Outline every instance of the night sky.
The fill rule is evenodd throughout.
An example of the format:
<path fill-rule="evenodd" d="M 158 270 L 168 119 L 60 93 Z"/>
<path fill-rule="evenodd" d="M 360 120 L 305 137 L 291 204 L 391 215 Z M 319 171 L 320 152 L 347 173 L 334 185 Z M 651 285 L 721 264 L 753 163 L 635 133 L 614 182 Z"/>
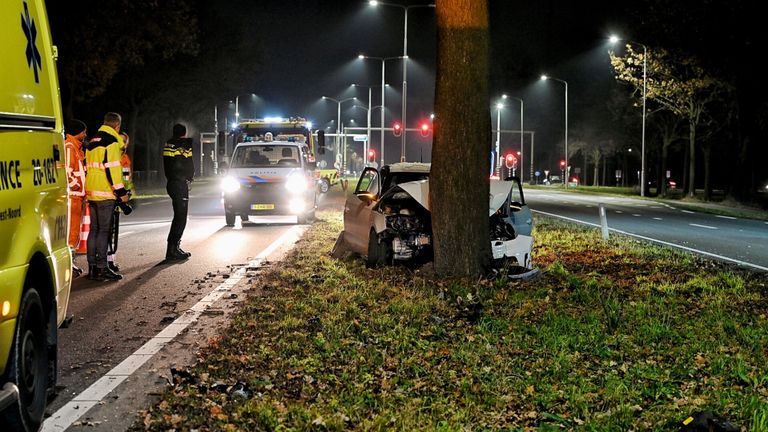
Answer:
<path fill-rule="evenodd" d="M 351 89 L 351 83 L 379 86 L 381 78 L 379 61 L 356 59 L 359 53 L 377 57 L 390 57 L 403 55 L 403 10 L 395 7 L 371 7 L 364 1 L 329 2 L 304 1 L 294 10 L 287 10 L 283 1 L 263 1 L 259 4 L 256 33 L 264 42 L 263 58 L 268 59 L 261 74 L 248 84 L 260 98 L 256 103 L 245 102 L 245 96 L 240 97 L 241 115 L 307 115 L 319 126 L 335 127 L 337 104 L 319 99 L 323 95 L 338 99 L 357 96 L 362 105 L 367 105 L 367 89 Z M 621 23 L 603 2 L 562 2 L 550 1 L 528 2 L 490 1 L 491 20 L 492 56 L 490 85 L 493 102 L 502 92 L 525 99 L 525 130 L 536 130 L 536 145 L 543 150 L 562 140 L 564 121 L 564 88 L 556 82 L 539 82 L 539 76 L 544 72 L 569 82 L 569 128 L 573 128 L 586 107 L 605 99 L 611 86 L 616 86 L 609 63 L 605 38 L 612 31 L 621 29 Z M 434 9 L 414 8 L 409 11 L 408 55 L 408 127 L 415 127 L 432 112 L 436 45 Z M 401 116 L 402 63 L 398 60 L 386 61 L 387 105 L 386 123 L 388 127 Z M 501 112 L 502 129 L 519 129 L 519 102 L 511 102 L 509 107 Z M 358 126 L 365 126 L 366 110 L 351 109 L 352 101 L 342 105 L 342 121 L 348 126 L 353 118 Z M 416 146 L 409 148 L 408 159 L 427 158 L 430 150 L 429 141 L 413 133 Z M 298 24 L 299 31 L 285 31 L 285 19 Z M 373 88 L 373 106 L 380 105 L 380 88 Z M 394 157 L 399 154 L 396 139 L 391 138 L 392 151 L 387 152 Z M 373 125 L 378 127 L 380 114 L 374 109 Z M 492 117 L 496 128 L 495 108 Z"/>
<path fill-rule="evenodd" d="M 745 0 L 678 0 L 640 0 L 628 3 L 591 0 L 572 2 L 549 0 L 522 2 L 495 0 L 489 1 L 491 53 L 489 80 L 492 127 L 496 128 L 496 103 L 502 93 L 525 100 L 525 129 L 535 131 L 537 171 L 556 168 L 563 155 L 564 115 L 564 86 L 558 81 L 539 81 L 542 72 L 568 82 L 568 144 L 583 137 L 597 136 L 617 142 L 623 152 L 640 147 L 641 113 L 626 86 L 615 81 L 610 63 L 608 37 L 612 32 L 644 44 L 694 54 L 720 76 L 736 84 L 735 98 L 740 105 L 739 119 L 748 123 L 729 126 L 725 153 L 731 164 L 759 160 L 766 151 L 755 144 L 749 149 L 730 149 L 744 132 L 754 135 L 752 143 L 763 141 L 765 132 L 760 119 L 767 105 L 766 86 L 759 85 L 759 57 L 754 54 L 767 42 L 753 2 Z M 371 7 L 367 1 L 319 1 L 236 0 L 208 1 L 187 2 L 198 20 L 197 31 L 199 41 L 216 40 L 221 53 L 239 49 L 231 56 L 249 72 L 241 79 L 217 72 L 215 63 L 205 77 L 215 83 L 228 81 L 226 90 L 184 96 L 204 105 L 210 121 L 189 117 L 168 121 L 188 121 L 193 132 L 213 131 L 213 106 L 218 106 L 220 130 L 234 119 L 234 97 L 239 96 L 241 117 L 302 116 L 312 120 L 317 128 L 335 131 L 337 103 L 321 100 L 322 95 L 338 99 L 358 96 L 360 105 L 367 106 L 368 89 L 351 87 L 351 83 L 379 86 L 381 62 L 356 58 L 361 53 L 375 57 L 395 57 L 403 54 L 403 9 L 386 6 Z M 436 42 L 435 9 L 414 7 L 409 13 L 408 40 L 408 104 L 407 127 L 415 128 L 433 112 Z M 401 118 L 402 60 L 386 61 L 386 128 Z M 102 97 L 77 107 L 81 116 L 83 110 L 91 110 L 89 120 L 98 122 L 96 114 L 114 106 L 124 78 L 118 75 Z M 431 140 L 413 132 L 408 138 L 407 160 L 430 160 Z M 509 100 L 501 113 L 501 130 L 520 130 L 520 108 L 516 100 Z M 365 127 L 367 111 L 343 104 L 342 123 Z M 399 139 L 387 132 L 386 163 L 399 160 Z M 75 0 L 85 17 L 94 4 L 106 8 L 124 1 Z M 679 146 L 669 160 L 675 177 L 682 177 L 683 153 Z M 637 119 L 617 125 L 611 115 L 619 104 Z M 502 135 L 502 152 L 517 150 L 518 134 Z M 70 9 L 55 1 L 52 6 L 54 26 L 64 30 L 70 22 L 56 23 L 59 14 Z M 750 171 L 750 184 L 766 180 L 755 166 L 738 167 L 738 172 Z M 719 181 L 735 174 L 718 167 L 715 173 Z M 372 106 L 380 105 L 380 88 L 373 88 Z M 379 127 L 379 110 L 373 109 L 372 127 Z M 410 0 L 392 1 L 404 5 L 427 4 Z M 146 119 L 138 119 L 137 128 L 148 128 Z M 162 16 L 146 16 L 146 20 L 163 20 Z M 373 135 L 374 148 L 379 146 L 378 134 Z M 654 139 L 649 124 L 648 140 Z"/>

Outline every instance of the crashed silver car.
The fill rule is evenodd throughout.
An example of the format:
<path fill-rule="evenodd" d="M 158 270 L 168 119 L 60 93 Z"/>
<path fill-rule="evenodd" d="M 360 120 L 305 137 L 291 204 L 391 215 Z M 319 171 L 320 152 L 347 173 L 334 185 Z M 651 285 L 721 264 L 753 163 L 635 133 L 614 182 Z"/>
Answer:
<path fill-rule="evenodd" d="M 369 266 L 387 265 L 396 262 L 425 262 L 432 259 L 432 230 L 429 203 L 429 177 L 430 163 L 396 163 L 383 167 L 380 171 L 371 167 L 365 168 L 352 194 L 347 197 L 344 210 L 344 230 L 339 238 L 347 249 L 365 257 Z M 522 187 L 518 177 L 504 180 L 490 179 L 489 201 L 490 239 L 495 267 L 508 265 L 531 268 L 532 230 L 531 212 L 525 203 Z"/>

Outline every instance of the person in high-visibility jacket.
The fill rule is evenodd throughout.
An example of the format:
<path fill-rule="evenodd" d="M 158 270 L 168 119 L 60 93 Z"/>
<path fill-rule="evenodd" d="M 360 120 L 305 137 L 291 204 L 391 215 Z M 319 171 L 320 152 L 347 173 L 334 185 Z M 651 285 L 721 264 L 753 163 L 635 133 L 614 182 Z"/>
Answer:
<path fill-rule="evenodd" d="M 103 124 L 95 136 L 90 140 L 86 154 L 86 195 L 89 207 L 91 220 L 90 232 L 87 245 L 87 255 L 89 267 L 89 279 L 96 280 L 121 280 L 122 276 L 108 268 L 107 253 L 110 231 L 113 221 L 116 199 L 126 202 L 130 199 L 122 179 L 122 169 L 120 160 L 123 141 L 119 133 L 121 122 L 121 116 L 116 113 L 110 112 L 105 115 Z"/>
<path fill-rule="evenodd" d="M 70 225 L 69 227 L 68 244 L 73 251 L 77 249 L 79 244 L 85 197 L 85 189 L 86 173 L 84 164 L 85 158 L 83 143 L 87 135 L 87 127 L 82 121 L 74 119 L 68 122 L 66 126 L 65 153 L 66 172 L 68 183 L 68 190 Z M 82 274 L 82 270 L 73 264 L 73 272 L 76 277 Z"/>

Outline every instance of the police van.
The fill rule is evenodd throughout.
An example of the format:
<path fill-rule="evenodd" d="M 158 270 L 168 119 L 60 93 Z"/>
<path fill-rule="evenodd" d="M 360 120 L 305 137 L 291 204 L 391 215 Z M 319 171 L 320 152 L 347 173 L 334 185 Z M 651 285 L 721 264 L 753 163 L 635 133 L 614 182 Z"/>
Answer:
<path fill-rule="evenodd" d="M 248 215 L 296 215 L 298 224 L 309 223 L 314 218 L 317 205 L 317 180 L 315 176 L 316 167 L 305 142 L 278 135 L 274 137 L 268 131 L 263 137 L 247 137 L 245 141 L 238 144 L 233 153 L 231 163 L 221 184 L 226 225 L 234 226 L 236 216 L 240 216 L 243 221 L 248 220 Z"/>
<path fill-rule="evenodd" d="M 65 319 L 71 284 L 72 257 L 67 244 L 68 224 L 67 185 L 64 162 L 62 111 L 56 69 L 56 51 L 52 43 L 44 0 L 1 0 L 0 5 L 0 58 L 4 64 L 0 68 L 0 430 L 38 430 L 43 420 L 48 395 L 55 389 L 57 362 L 57 331 Z"/>

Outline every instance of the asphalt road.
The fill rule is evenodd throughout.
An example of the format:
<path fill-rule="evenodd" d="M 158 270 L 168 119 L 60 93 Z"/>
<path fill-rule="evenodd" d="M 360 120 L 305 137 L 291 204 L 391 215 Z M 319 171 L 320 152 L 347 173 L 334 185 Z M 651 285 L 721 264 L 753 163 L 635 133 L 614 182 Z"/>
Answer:
<path fill-rule="evenodd" d="M 607 224 L 610 230 L 629 234 L 671 246 L 681 248 L 719 260 L 736 263 L 749 268 L 768 271 L 768 222 L 702 213 L 677 208 L 673 205 L 646 199 L 596 195 L 590 195 L 553 190 L 529 189 L 525 191 L 526 201 L 534 213 L 550 215 L 600 226 L 599 205 L 604 204 L 606 210 Z"/>
<path fill-rule="evenodd" d="M 244 285 L 258 273 L 259 268 L 248 268 L 266 248 L 288 234 L 300 232 L 305 226 L 297 227 L 295 217 L 253 218 L 243 226 L 239 219 L 234 227 L 226 227 L 216 182 L 193 182 L 188 222 L 182 241 L 182 247 L 193 254 L 191 259 L 174 264 L 164 262 L 166 243 L 172 212 L 170 200 L 166 197 L 141 199 L 132 214 L 121 217 L 117 262 L 125 279 L 115 282 L 95 282 L 81 276 L 73 282 L 68 312 L 74 316 L 71 326 L 59 331 L 59 395 L 48 404 L 47 415 L 53 415 L 71 400 L 77 401 L 82 392 L 131 355 L 214 291 L 226 289 L 227 293 L 234 287 L 227 284 L 233 274 L 241 269 L 237 279 Z M 69 430 L 85 426 L 90 430 L 122 430 L 135 419 L 133 411 L 127 414 L 118 410 L 110 418 L 90 415 L 78 420 Z M 166 371 L 176 355 L 166 355 L 167 362 L 154 368 Z M 81 268 L 87 268 L 85 256 L 80 254 L 75 261 Z M 133 388 L 132 392 L 140 399 L 147 396 L 145 390 Z M 47 421 L 45 430 L 65 430 Z M 115 400 L 130 389 L 110 393 Z M 330 201 L 321 196 L 320 208 L 330 205 Z M 217 306 L 222 314 L 231 306 Z M 229 298 L 235 298 L 236 294 L 227 294 Z"/>

